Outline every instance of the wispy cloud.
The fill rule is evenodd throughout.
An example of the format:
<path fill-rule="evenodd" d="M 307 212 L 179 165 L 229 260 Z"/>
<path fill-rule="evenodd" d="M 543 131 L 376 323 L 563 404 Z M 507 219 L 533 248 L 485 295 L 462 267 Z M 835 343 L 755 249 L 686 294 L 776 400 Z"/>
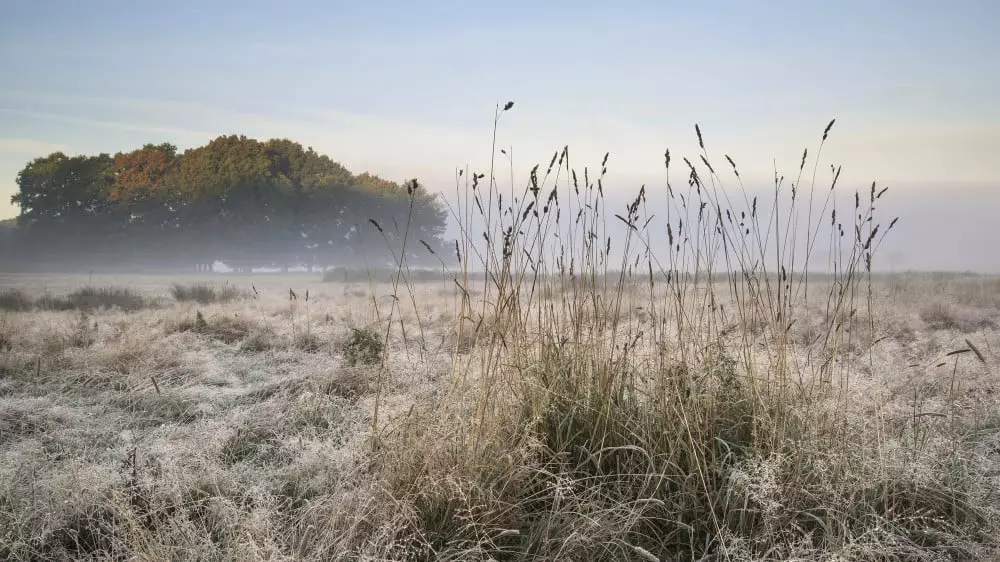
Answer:
<path fill-rule="evenodd" d="M 42 120 L 114 130 L 152 133 L 186 137 L 210 138 L 214 133 L 190 129 L 121 121 L 96 119 L 79 117 L 56 113 L 35 111 L 7 108 L 0 108 L 0 113 Z"/>
<path fill-rule="evenodd" d="M 0 153 L 18 156 L 40 156 L 60 151 L 68 153 L 69 149 L 67 145 L 22 138 L 0 138 Z"/>

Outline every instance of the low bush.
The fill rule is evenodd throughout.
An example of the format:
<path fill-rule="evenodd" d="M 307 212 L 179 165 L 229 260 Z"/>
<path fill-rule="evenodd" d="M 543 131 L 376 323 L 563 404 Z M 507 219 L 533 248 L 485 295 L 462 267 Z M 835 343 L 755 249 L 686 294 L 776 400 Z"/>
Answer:
<path fill-rule="evenodd" d="M 42 309 L 59 311 L 72 310 L 90 311 L 102 309 L 119 309 L 123 311 L 134 311 L 155 307 L 155 301 L 147 296 L 131 288 L 111 286 L 113 287 L 84 287 L 76 290 L 63 297 L 54 297 L 50 295 L 46 295 L 36 301 L 36 306 Z"/>
<path fill-rule="evenodd" d="M 195 302 L 202 305 L 218 303 L 227 303 L 240 298 L 244 297 L 244 293 L 234 286 L 227 284 L 219 287 L 209 284 L 197 284 L 185 285 L 174 283 L 171 288 L 171 294 L 177 302 Z"/>
<path fill-rule="evenodd" d="M 0 293 L 0 310 L 15 311 L 46 310 L 57 311 L 79 310 L 90 311 L 102 309 L 117 309 L 130 312 L 155 307 L 157 301 L 129 287 L 83 287 L 63 296 L 57 296 L 47 293 L 34 300 L 21 291 L 14 289 Z"/>
<path fill-rule="evenodd" d="M 383 339 L 374 328 L 368 327 L 364 328 L 352 328 L 350 335 L 344 343 L 342 349 L 345 362 L 350 366 L 375 364 L 380 361 L 385 348 Z"/>
<path fill-rule="evenodd" d="M 34 301 L 25 293 L 17 289 L 10 289 L 0 293 L 0 310 L 15 312 L 23 312 L 30 311 L 34 306 Z"/>

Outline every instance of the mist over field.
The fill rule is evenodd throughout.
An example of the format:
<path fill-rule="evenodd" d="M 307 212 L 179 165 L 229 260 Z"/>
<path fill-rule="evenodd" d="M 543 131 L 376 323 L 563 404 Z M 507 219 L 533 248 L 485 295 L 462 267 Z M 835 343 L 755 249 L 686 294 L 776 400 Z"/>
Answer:
<path fill-rule="evenodd" d="M 867 195 L 873 181 L 878 191 L 890 188 L 878 211 L 884 216 L 899 217 L 895 236 L 888 237 L 873 268 L 879 271 L 935 271 L 1000 273 L 998 253 L 991 251 L 991 241 L 1000 236 L 992 210 L 1000 205 L 997 184 L 988 182 L 889 182 L 860 180 L 846 165 L 844 175 L 853 179 L 839 179 L 839 199 L 827 199 L 832 175 L 830 158 L 821 157 L 819 164 L 810 158 L 803 178 L 793 178 L 794 166 L 782 173 L 778 207 L 789 209 L 793 179 L 800 179 L 798 208 L 799 220 L 808 221 L 810 190 L 815 220 L 825 209 L 816 237 L 827 238 L 831 209 L 838 206 L 842 215 L 851 211 L 853 190 Z M 221 272 L 253 264 L 259 269 L 307 269 L 311 267 L 359 265 L 360 238 L 374 266 L 393 263 L 392 246 L 401 242 L 385 242 L 385 230 L 394 238 L 406 225 L 405 182 L 393 182 L 365 172 L 356 184 L 374 186 L 380 182 L 399 193 L 399 208 L 391 214 L 366 208 L 367 203 L 342 200 L 336 210 L 328 206 L 327 214 L 302 215 L 287 224 L 289 208 L 278 208 L 258 197 L 257 223 L 227 227 L 226 237 L 237 240 L 243 262 L 224 264 L 221 255 L 210 260 Z M 52 242 L 35 242 L 35 250 L 26 242 L 39 237 L 22 232 L 22 241 L 15 241 L 16 216 L 0 222 L 0 252 L 5 252 L 8 269 L 14 267 L 13 249 L 21 248 L 21 260 L 29 267 L 91 270 L 109 266 L 125 271 L 153 270 L 158 259 L 161 266 L 183 270 L 197 265 L 174 263 L 185 254 L 205 253 L 206 240 L 216 243 L 220 234 L 175 233 L 181 228 L 179 210 L 173 208 L 161 217 L 143 216 L 143 211 L 125 213 L 120 198 L 116 231 L 85 251 L 69 250 L 73 257 L 59 266 L 60 259 L 36 250 L 40 243 L 51 251 L 74 237 L 58 239 L 58 229 L 48 228 Z M 449 180 L 440 172 L 424 180 L 413 178 L 435 202 L 435 233 L 418 234 L 410 239 L 414 267 L 440 267 L 441 261 L 424 250 L 418 241 L 430 242 L 446 264 L 454 262 L 453 241 L 462 235 L 458 218 L 464 211 L 458 203 L 472 187 L 467 176 L 457 176 L 454 171 L 488 174 L 488 162 L 478 171 L 468 166 L 456 167 Z M 621 167 L 617 154 L 612 153 L 604 183 L 605 207 L 610 214 L 620 214 L 645 185 L 650 234 L 646 242 L 658 256 L 666 251 L 665 241 L 668 175 L 661 164 L 659 172 L 639 174 Z M 742 186 L 724 159 L 717 182 L 734 209 L 745 211 L 756 196 L 762 210 L 770 211 L 774 205 L 774 181 L 744 180 Z M 502 195 L 529 202 L 530 166 L 504 171 L 509 161 L 494 170 Z M 151 221 L 158 221 L 157 245 L 172 245 L 178 257 L 164 260 L 128 231 Z M 674 190 L 687 190 L 687 171 L 677 152 L 669 177 Z M 814 250 L 815 267 L 826 267 L 834 253 L 828 247 Z M 619 240 L 627 227 L 615 220 L 606 226 L 608 234 Z M 602 158 L 579 163 L 580 184 L 584 170 L 598 170 Z M 281 197 L 281 187 L 268 178 L 260 186 Z M 484 231 L 485 222 L 469 216 L 474 230 Z M 802 141 L 815 152 L 819 135 Z M 120 252 L 106 245 L 108 241 L 125 245 Z M 827 144 L 837 146 L 837 128 Z M 368 219 L 386 225 L 381 233 Z M 422 203 L 410 220 L 419 221 Z M 317 220 L 344 227 L 318 226 Z M 572 182 L 563 177 L 566 195 Z M 818 173 L 815 182 L 810 175 L 814 164 Z M 180 184 L 155 189 L 184 189 Z M 118 155 L 143 154 L 144 149 Z M 338 183 L 348 188 L 354 180 Z M 28 214 L 20 221 L 28 225 Z M 546 160 L 536 162 L 544 169 Z M 109 254 L 116 255 L 108 264 Z"/>

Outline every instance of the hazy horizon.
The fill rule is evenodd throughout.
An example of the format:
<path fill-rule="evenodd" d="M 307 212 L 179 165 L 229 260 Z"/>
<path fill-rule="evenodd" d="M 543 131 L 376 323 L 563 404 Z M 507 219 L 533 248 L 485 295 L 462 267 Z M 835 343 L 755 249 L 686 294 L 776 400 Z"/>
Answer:
<path fill-rule="evenodd" d="M 902 217 L 882 251 L 901 269 L 1000 271 L 1000 256 L 991 246 L 1000 236 L 1000 158 L 1000 41 L 990 28 L 1000 15 L 1000 6 L 988 1 L 964 2 L 961 10 L 941 3 L 844 1 L 824 6 L 772 1 L 766 5 L 633 2 L 611 7 L 595 3 L 508 3 L 487 7 L 457 2 L 355 4 L 304 2 L 282 7 L 256 2 L 178 2 L 135 9 L 120 0 L 90 3 L 38 1 L 0 6 L 0 207 L 0 219 L 12 217 L 16 174 L 31 159 L 57 151 L 75 154 L 128 151 L 147 143 L 171 142 L 183 150 L 224 134 L 289 138 L 329 155 L 355 173 L 369 171 L 396 181 L 415 176 L 430 188 L 452 194 L 455 168 L 488 169 L 494 105 L 513 99 L 515 107 L 501 119 L 497 143 L 513 154 L 513 163 L 501 158 L 500 185 L 523 184 L 532 165 L 547 162 L 553 151 L 569 144 L 575 167 L 597 169 L 605 152 L 611 151 L 607 188 L 612 201 L 625 201 L 644 183 L 651 189 L 663 188 L 662 154 L 667 147 L 679 158 L 696 155 L 695 123 L 700 123 L 712 159 L 734 158 L 747 185 L 770 186 L 775 165 L 786 177 L 794 176 L 804 147 L 814 153 L 827 121 L 838 120 L 822 153 L 820 186 L 831 165 L 843 165 L 842 190 L 866 189 L 872 181 L 891 188 L 882 215 Z M 686 175 L 676 167 L 670 181 L 682 185 Z"/>

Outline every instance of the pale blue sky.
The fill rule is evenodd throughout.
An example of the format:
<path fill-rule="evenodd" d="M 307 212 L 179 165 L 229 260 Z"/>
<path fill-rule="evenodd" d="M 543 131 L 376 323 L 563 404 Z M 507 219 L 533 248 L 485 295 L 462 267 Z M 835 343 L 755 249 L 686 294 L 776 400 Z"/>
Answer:
<path fill-rule="evenodd" d="M 838 120 L 823 162 L 844 164 L 846 180 L 861 183 L 877 180 L 912 191 L 990 193 L 984 186 L 1000 186 L 1000 13 L 1000 2 L 985 0 L 956 1 L 698 2 L 332 2 L 168 1 L 3 1 L 0 12 L 0 218 L 17 213 L 8 203 L 17 171 L 30 159 L 58 149 L 72 153 L 115 152 L 165 140 L 186 148 L 228 133 L 292 138 L 328 154 L 355 172 L 372 171 L 396 180 L 416 176 L 432 187 L 450 188 L 453 168 L 467 164 L 479 169 L 488 163 L 493 106 L 510 98 L 517 103 L 502 125 L 499 142 L 512 147 L 519 175 L 567 143 L 580 163 L 596 164 L 610 150 L 613 185 L 624 194 L 659 177 L 664 147 L 685 153 L 694 147 L 693 123 L 700 122 L 711 151 L 730 154 L 748 177 L 768 180 L 774 162 L 791 173 L 804 146 L 813 146 L 830 117 Z"/>

